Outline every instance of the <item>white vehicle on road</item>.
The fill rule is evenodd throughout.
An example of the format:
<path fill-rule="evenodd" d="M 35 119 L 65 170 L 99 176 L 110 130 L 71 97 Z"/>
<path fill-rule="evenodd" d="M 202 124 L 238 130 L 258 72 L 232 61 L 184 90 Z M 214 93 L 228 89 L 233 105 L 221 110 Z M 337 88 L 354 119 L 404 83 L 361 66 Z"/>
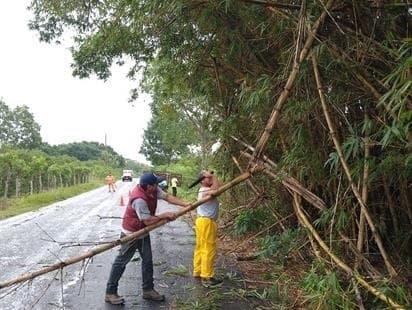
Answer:
<path fill-rule="evenodd" d="M 123 170 L 122 179 L 123 182 L 128 181 L 132 181 L 133 177 L 133 171 L 131 170 Z"/>

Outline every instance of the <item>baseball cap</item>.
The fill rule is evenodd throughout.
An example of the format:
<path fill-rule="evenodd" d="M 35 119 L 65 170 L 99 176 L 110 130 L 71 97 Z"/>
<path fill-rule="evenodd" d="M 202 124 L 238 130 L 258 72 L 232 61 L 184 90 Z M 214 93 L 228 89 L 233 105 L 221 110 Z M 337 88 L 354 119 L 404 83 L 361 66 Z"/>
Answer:
<path fill-rule="evenodd" d="M 161 180 L 161 178 L 152 173 L 145 173 L 140 176 L 139 184 L 142 185 L 151 185 L 158 184 Z"/>

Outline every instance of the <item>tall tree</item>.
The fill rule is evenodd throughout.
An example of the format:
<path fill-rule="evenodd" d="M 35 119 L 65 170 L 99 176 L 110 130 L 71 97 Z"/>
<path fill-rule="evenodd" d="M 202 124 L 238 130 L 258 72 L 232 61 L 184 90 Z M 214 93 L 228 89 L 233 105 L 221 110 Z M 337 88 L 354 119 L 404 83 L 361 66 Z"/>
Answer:
<path fill-rule="evenodd" d="M 10 144 L 14 146 L 31 149 L 41 146 L 40 125 L 35 120 L 33 115 L 27 106 L 18 106 L 14 109 L 9 109 L 7 105 L 2 101 L 0 99 L 0 125 L 2 129 L 0 136 L 0 144 Z"/>
<path fill-rule="evenodd" d="M 24 148 L 32 149 L 40 146 L 42 141 L 40 133 L 40 125 L 36 122 L 32 113 L 30 112 L 28 107 L 24 105 L 25 106 L 17 106 L 13 111 L 13 127 L 14 135 L 12 143 L 16 146 Z"/>
<path fill-rule="evenodd" d="M 12 118 L 12 114 L 8 106 L 0 99 L 0 129 L 1 127 L 0 134 L 0 148 L 2 144 L 8 144 L 11 142 L 12 122 L 13 124 Z"/>

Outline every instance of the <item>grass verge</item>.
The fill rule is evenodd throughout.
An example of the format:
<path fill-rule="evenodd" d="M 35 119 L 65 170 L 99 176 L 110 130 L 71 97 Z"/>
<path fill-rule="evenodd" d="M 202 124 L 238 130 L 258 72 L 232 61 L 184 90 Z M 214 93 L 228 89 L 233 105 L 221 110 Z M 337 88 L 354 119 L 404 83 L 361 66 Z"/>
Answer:
<path fill-rule="evenodd" d="M 91 181 L 91 182 L 74 186 L 61 188 L 54 190 L 31 195 L 18 198 L 13 198 L 5 200 L 4 199 L 0 201 L 0 220 L 38 209 L 44 206 L 54 203 L 58 201 L 64 200 L 99 187 L 102 186 L 101 181 Z"/>

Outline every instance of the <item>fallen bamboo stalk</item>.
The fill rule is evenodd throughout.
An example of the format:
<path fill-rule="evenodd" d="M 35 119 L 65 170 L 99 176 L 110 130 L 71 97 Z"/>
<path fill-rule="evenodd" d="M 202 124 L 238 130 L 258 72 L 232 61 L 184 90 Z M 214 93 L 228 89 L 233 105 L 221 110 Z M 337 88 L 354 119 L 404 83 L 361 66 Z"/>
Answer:
<path fill-rule="evenodd" d="M 331 259 L 335 262 L 335 264 L 347 273 L 357 281 L 361 285 L 378 298 L 388 304 L 392 307 L 396 309 L 404 309 L 406 308 L 397 303 L 389 297 L 369 284 L 368 282 L 364 280 L 362 276 L 355 272 L 344 262 L 333 253 L 319 235 L 315 229 L 311 224 L 306 216 L 302 210 L 297 194 L 295 192 L 293 199 L 296 214 L 298 218 L 301 223 L 310 233 L 314 238 L 325 253 L 329 255 Z"/>
<path fill-rule="evenodd" d="M 294 178 L 282 173 L 282 174 L 276 172 L 277 167 L 276 163 L 269 159 L 266 155 L 262 154 L 262 160 L 264 169 L 263 172 L 278 180 L 280 180 L 284 186 L 293 191 L 298 193 L 309 202 L 314 206 L 320 210 L 325 210 L 326 206 L 323 200 L 300 184 L 299 181 Z M 241 140 L 233 136 L 230 137 L 247 148 L 254 153 L 255 148 Z M 242 154 L 250 159 L 254 158 L 249 153 L 243 152 Z"/>
<path fill-rule="evenodd" d="M 272 166 L 267 162 L 263 163 L 264 168 L 263 172 L 268 175 L 272 177 L 273 179 L 278 180 L 287 188 L 292 191 L 297 193 L 301 196 L 312 205 L 320 210 L 326 209 L 326 206 L 322 199 L 321 199 L 303 186 L 295 179 L 291 177 L 287 176 L 280 175 L 279 173 L 274 172 Z M 253 155 L 245 152 L 241 154 L 251 159 Z"/>
<path fill-rule="evenodd" d="M 390 261 L 390 259 L 385 248 L 371 216 L 366 205 L 363 200 L 352 178 L 349 167 L 345 158 L 343 152 L 342 148 L 336 134 L 336 129 L 334 124 L 329 114 L 328 109 L 322 88 L 322 85 L 318 68 L 317 60 L 315 54 L 312 54 L 312 61 L 315 78 L 320 100 L 322 108 L 334 145 L 339 157 L 342 166 L 351 188 L 353 193 L 361 207 L 361 209 L 370 228 L 375 241 L 379 249 L 383 259 L 386 267 L 388 271 L 391 276 L 396 276 L 397 273 Z"/>
<path fill-rule="evenodd" d="M 259 196 L 260 194 L 260 192 L 256 187 L 251 181 L 250 179 L 249 179 L 245 181 L 247 182 L 249 186 L 255 194 L 255 195 Z M 239 162 L 235 156 L 232 156 L 232 160 L 235 164 L 241 173 L 243 173 L 243 170 L 240 165 Z"/>
<path fill-rule="evenodd" d="M 152 225 L 146 227 L 125 237 L 115 240 L 107 244 L 101 245 L 91 249 L 80 255 L 72 257 L 36 271 L 23 274 L 16 278 L 0 282 L 0 290 L 7 287 L 36 278 L 37 277 L 55 270 L 62 269 L 67 266 L 77 263 L 111 249 L 119 245 L 129 242 L 142 236 L 157 228 L 166 224 L 168 220 L 163 219 Z M 214 195 L 209 195 L 202 199 L 195 202 L 189 206 L 177 212 L 177 218 L 195 209 L 200 205 L 214 197 L 221 195 L 224 192 L 238 184 L 250 178 L 254 172 L 259 170 L 259 167 L 255 166 L 250 169 L 229 182 L 219 187 Z"/>
<path fill-rule="evenodd" d="M 307 56 L 312 47 L 314 41 L 321 24 L 325 19 L 328 14 L 327 11 L 331 8 L 334 1 L 333 0 L 329 0 L 324 7 L 324 9 L 319 17 L 313 25 L 312 29 L 308 32 L 308 36 L 302 49 L 293 66 L 283 90 L 277 100 L 272 111 L 271 115 L 261 136 L 260 137 L 253 155 L 251 162 L 253 162 L 255 158 L 260 158 L 278 118 L 281 109 L 283 105 L 286 101 L 292 89 L 300 69 L 300 65 Z"/>

